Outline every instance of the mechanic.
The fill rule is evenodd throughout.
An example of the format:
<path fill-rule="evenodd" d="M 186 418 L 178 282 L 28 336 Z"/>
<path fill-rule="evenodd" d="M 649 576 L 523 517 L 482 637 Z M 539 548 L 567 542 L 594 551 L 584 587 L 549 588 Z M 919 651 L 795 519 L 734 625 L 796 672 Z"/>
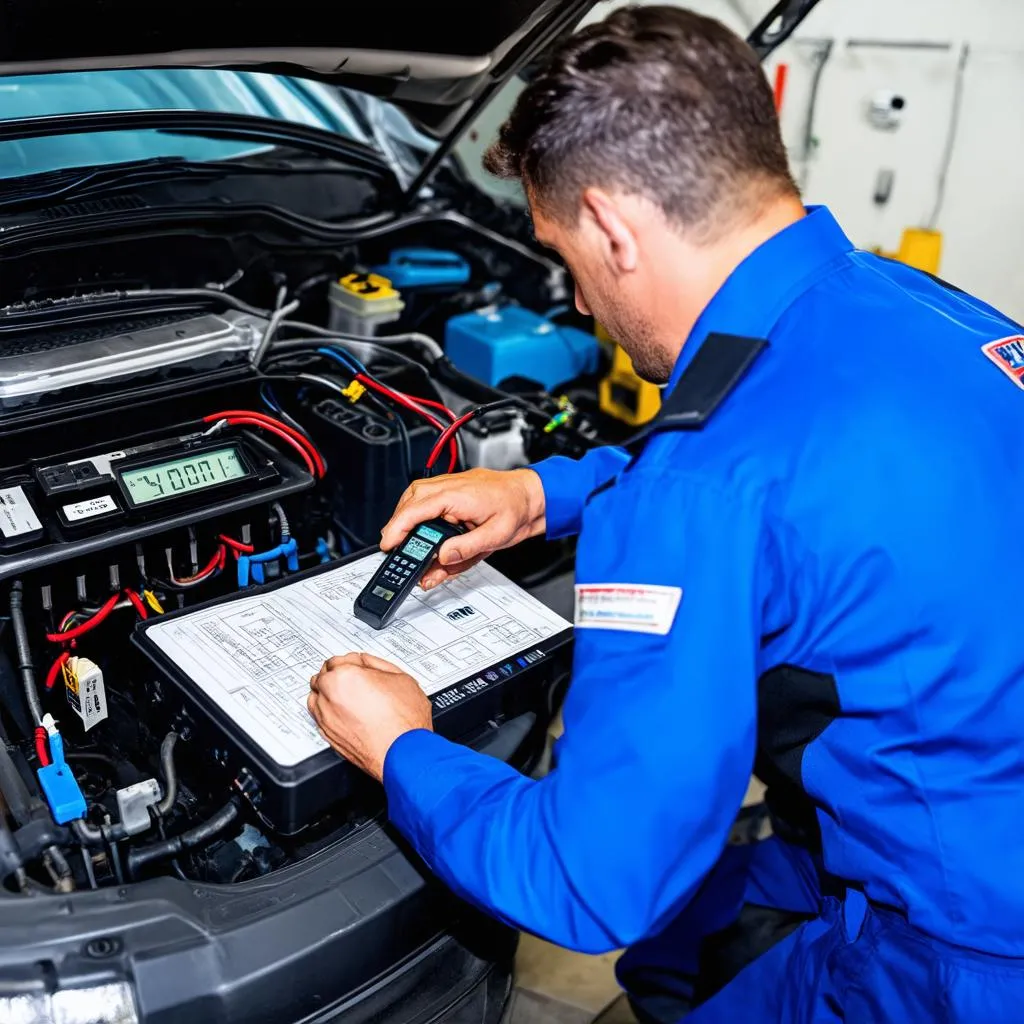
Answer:
<path fill-rule="evenodd" d="M 310 708 L 330 744 L 385 784 L 390 818 L 449 887 L 511 924 L 578 951 L 627 948 L 619 974 L 645 1019 L 709 1021 L 1019 1021 L 1024 1003 L 1024 637 L 1015 620 L 1024 603 L 1024 576 L 1014 562 L 1014 523 L 1024 521 L 1024 329 L 982 302 L 916 270 L 855 249 L 826 208 L 804 209 L 788 168 L 771 94 L 754 52 L 717 22 L 671 7 L 623 8 L 564 42 L 522 94 L 486 160 L 491 170 L 524 182 L 538 239 L 560 252 L 577 281 L 576 302 L 619 340 L 644 378 L 668 384 L 661 414 L 637 444 L 505 473 L 478 470 L 413 484 L 383 532 L 381 547 L 391 549 L 419 522 L 442 514 L 474 528 L 447 544 L 424 585 L 435 586 L 490 553 L 546 531 L 553 538 L 578 533 L 575 664 L 554 771 L 539 781 L 431 733 L 430 705 L 412 678 L 364 654 L 330 659 L 311 683 Z M 784 809 L 772 839 L 747 846 L 726 846 L 753 768 Z M 729 938 L 751 908 L 789 913 L 788 928 L 752 923 L 772 941 Z M 718 945 L 732 946 L 733 974 L 700 971 Z"/>

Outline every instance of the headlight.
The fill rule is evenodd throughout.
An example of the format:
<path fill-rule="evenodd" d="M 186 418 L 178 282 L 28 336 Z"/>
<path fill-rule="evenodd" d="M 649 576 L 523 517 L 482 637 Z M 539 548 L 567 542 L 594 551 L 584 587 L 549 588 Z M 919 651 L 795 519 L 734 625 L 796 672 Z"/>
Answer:
<path fill-rule="evenodd" d="M 126 981 L 85 987 L 66 988 L 51 994 L 43 993 L 0 995 L 0 1020 L 7 1024 L 140 1024 L 132 989 Z"/>

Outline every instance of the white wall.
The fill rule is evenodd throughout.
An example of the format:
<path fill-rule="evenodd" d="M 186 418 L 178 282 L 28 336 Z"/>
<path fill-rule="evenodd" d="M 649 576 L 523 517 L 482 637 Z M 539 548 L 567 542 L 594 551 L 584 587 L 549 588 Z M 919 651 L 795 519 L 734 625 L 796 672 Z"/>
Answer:
<path fill-rule="evenodd" d="M 784 137 L 807 202 L 830 205 L 856 245 L 896 250 L 904 226 L 928 226 L 935 208 L 962 46 L 968 44 L 958 122 L 942 205 L 934 226 L 944 234 L 940 275 L 1024 321 L 1024 0 L 821 0 L 792 38 L 767 61 L 766 72 L 772 81 L 779 61 L 789 65 L 782 117 Z M 770 6 L 773 0 L 682 0 L 681 5 L 715 16 L 743 35 Z M 901 126 L 891 133 L 871 126 L 866 113 L 872 96 L 885 89 L 900 93 L 907 101 Z M 814 144 L 805 160 L 806 117 L 815 61 L 825 40 L 832 40 L 831 54 L 822 71 L 814 115 Z M 881 207 L 872 201 L 877 177 L 882 168 L 895 172 L 891 199 Z M 849 45 L 862 41 L 941 44 L 947 49 Z M 599 2 L 587 20 L 603 17 L 621 2 Z"/>
<path fill-rule="evenodd" d="M 940 275 L 1024 321 L 1024 0 L 822 0 L 798 31 L 765 65 L 770 79 L 778 62 L 786 61 L 789 71 L 782 113 L 783 133 L 807 202 L 829 204 L 857 245 L 895 250 L 904 226 L 928 226 L 936 205 L 940 171 L 947 140 L 961 47 L 968 43 L 958 128 L 946 181 L 945 197 L 935 225 L 945 236 Z M 773 0 L 681 0 L 681 4 L 717 17 L 744 35 Z M 898 92 L 907 100 L 902 125 L 890 133 L 871 126 L 866 113 L 871 97 L 882 89 Z M 511 101 L 512 90 L 489 109 L 475 136 L 460 147 L 468 164 L 475 163 Z M 805 155 L 806 116 L 815 61 L 824 40 L 832 40 L 831 55 L 822 72 L 817 98 L 811 152 Z M 895 173 L 891 199 L 881 207 L 873 202 L 876 179 L 882 168 Z M 850 40 L 942 44 L 946 49 L 850 46 Z M 598 19 L 622 4 L 622 0 L 599 2 L 587 20 Z"/>

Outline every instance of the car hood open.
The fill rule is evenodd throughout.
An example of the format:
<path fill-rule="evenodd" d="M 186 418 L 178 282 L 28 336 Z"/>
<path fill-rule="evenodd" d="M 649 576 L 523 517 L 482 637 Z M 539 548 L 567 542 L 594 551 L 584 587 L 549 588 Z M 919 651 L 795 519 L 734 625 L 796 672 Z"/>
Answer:
<path fill-rule="evenodd" d="M 326 80 L 376 94 L 404 108 L 418 124 L 440 139 L 457 127 L 462 115 L 559 35 L 573 28 L 594 0 L 505 0 L 481 6 L 477 0 L 442 0 L 383 6 L 371 2 L 323 4 L 321 0 L 292 0 L 287 4 L 255 4 L 248 0 L 157 0 L 141 8 L 135 0 L 105 0 L 71 5 L 64 0 L 6 0 L 0 7 L 0 75 L 147 67 L 213 67 L 269 71 Z"/>

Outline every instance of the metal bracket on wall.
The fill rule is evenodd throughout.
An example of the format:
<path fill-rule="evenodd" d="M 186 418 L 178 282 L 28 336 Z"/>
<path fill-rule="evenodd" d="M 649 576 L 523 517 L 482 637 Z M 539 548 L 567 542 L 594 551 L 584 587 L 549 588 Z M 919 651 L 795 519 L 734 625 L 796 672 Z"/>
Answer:
<path fill-rule="evenodd" d="M 779 46 L 785 42 L 820 0 L 780 0 L 754 28 L 747 37 L 747 41 L 763 61 Z"/>

